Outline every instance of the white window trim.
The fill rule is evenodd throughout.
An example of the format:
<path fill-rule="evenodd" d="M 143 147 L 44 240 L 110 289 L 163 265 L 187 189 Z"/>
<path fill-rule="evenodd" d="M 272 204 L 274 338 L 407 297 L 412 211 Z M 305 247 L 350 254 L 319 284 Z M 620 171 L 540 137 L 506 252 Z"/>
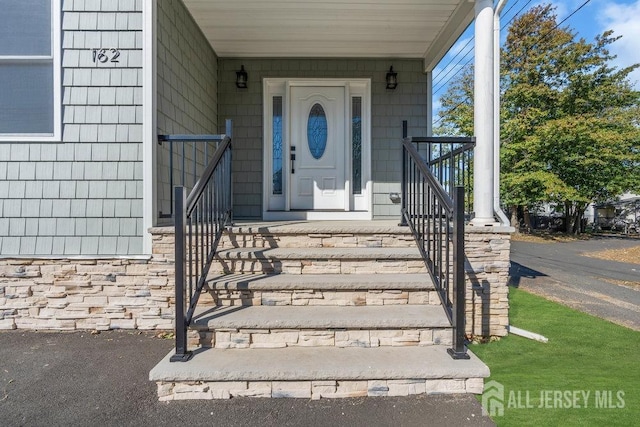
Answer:
<path fill-rule="evenodd" d="M 62 101 L 61 96 L 62 88 L 61 73 L 61 58 L 62 54 L 61 47 L 61 13 L 60 0 L 51 0 L 51 40 L 52 46 L 51 48 L 52 56 L 0 56 L 0 63 L 4 61 L 27 60 L 36 61 L 40 59 L 45 60 L 52 60 L 53 74 L 53 133 L 20 133 L 16 134 L 0 133 L 0 141 L 21 142 L 21 141 L 38 142 L 47 142 L 45 141 L 57 142 L 61 142 Z"/>

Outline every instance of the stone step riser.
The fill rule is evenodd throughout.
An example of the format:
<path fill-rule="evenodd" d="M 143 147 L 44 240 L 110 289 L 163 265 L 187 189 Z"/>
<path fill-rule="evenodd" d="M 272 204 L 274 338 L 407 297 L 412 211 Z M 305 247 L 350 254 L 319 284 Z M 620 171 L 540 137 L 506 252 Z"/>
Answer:
<path fill-rule="evenodd" d="M 278 274 L 282 273 L 289 274 L 390 274 L 427 273 L 423 260 L 374 260 L 362 259 L 358 260 L 338 259 L 302 259 L 298 260 L 292 259 L 283 260 L 271 259 L 252 260 L 236 259 L 222 259 L 211 264 L 211 274 Z"/>
<path fill-rule="evenodd" d="M 209 290 L 201 294 L 198 304 L 200 307 L 213 306 L 308 306 L 362 306 L 401 305 L 440 305 L 440 300 L 436 290 L 357 290 L 353 291 L 343 290 L 334 291 L 318 290 L 284 290 L 262 291 L 238 290 L 219 290 L 213 291 Z"/>
<path fill-rule="evenodd" d="M 157 382 L 159 401 L 205 399 L 227 399 L 234 397 L 299 398 L 309 399 L 363 397 L 404 396 L 422 394 L 461 394 L 470 393 L 479 394 L 483 393 L 484 383 L 483 378 L 430 378 L 426 379 L 395 379 L 363 380 L 281 381 L 195 381 Z"/>
<path fill-rule="evenodd" d="M 245 329 L 193 330 L 189 331 L 188 344 L 192 349 L 197 347 L 227 349 L 265 348 L 306 347 L 337 347 L 341 348 L 352 347 L 368 348 L 377 347 L 393 347 L 443 345 L 452 345 L 452 328 L 417 328 L 415 329 L 355 329 L 339 330 L 323 329 L 302 330 L 280 329 Z"/>
<path fill-rule="evenodd" d="M 413 236 L 409 234 L 336 234 L 332 233 L 322 234 L 275 234 L 271 235 L 261 234 L 240 234 L 230 233 L 224 235 L 220 243 L 220 249 L 235 248 L 333 248 L 370 248 L 415 247 L 415 242 Z"/>

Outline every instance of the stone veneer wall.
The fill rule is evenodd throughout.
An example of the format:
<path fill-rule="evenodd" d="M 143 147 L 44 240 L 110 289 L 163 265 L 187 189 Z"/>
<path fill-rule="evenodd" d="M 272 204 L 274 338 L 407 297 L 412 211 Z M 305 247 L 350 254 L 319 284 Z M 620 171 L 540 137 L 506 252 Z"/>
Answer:
<path fill-rule="evenodd" d="M 0 260 L 0 329 L 44 329 L 63 330 L 86 329 L 172 329 L 174 314 L 174 236 L 171 228 L 156 228 L 151 230 L 153 237 L 153 255 L 149 258 L 50 259 L 17 258 Z M 480 228 L 466 227 L 467 333 L 485 336 L 503 336 L 507 334 L 508 316 L 508 278 L 511 229 L 507 228 Z"/>
<path fill-rule="evenodd" d="M 174 316 L 174 242 L 172 234 L 155 234 L 153 241 L 153 255 L 149 258 L 63 258 L 59 259 L 13 258 L 0 259 L 0 329 L 36 329 L 65 330 L 85 329 L 98 330 L 121 329 L 172 329 Z"/>
<path fill-rule="evenodd" d="M 477 227 L 467 226 L 465 232 L 465 270 L 467 290 L 466 321 L 467 333 L 483 336 L 506 336 L 509 322 L 509 311 L 508 286 L 510 259 L 510 240 L 513 229 L 509 227 Z"/>
<path fill-rule="evenodd" d="M 232 397 L 296 398 L 302 398 L 316 400 L 323 398 L 387 397 L 396 396 L 405 396 L 421 394 L 442 394 L 445 389 L 447 394 L 460 393 L 468 393 L 481 394 L 484 388 L 484 378 L 444 378 L 437 379 L 366 380 L 344 381 L 325 380 L 317 381 L 232 381 L 214 382 L 198 381 L 178 383 L 158 382 L 158 395 L 160 401 L 186 400 L 228 399 Z"/>

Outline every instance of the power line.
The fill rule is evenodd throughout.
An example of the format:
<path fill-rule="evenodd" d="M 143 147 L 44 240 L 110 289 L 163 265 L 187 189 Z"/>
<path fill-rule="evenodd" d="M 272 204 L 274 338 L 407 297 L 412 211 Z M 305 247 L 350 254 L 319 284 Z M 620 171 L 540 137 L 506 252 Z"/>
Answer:
<path fill-rule="evenodd" d="M 473 57 L 468 59 L 460 68 L 456 68 L 473 50 L 473 46 L 472 49 L 468 52 L 454 65 L 449 70 L 440 80 L 434 82 L 433 85 L 436 86 L 432 93 L 436 94 L 448 86 L 448 84 L 455 76 L 455 74 L 450 77 L 445 81 L 444 79 L 454 71 L 466 67 L 473 59 Z M 530 3 L 533 0 L 527 0 L 525 4 L 502 26 L 500 31 L 502 31 L 517 18 Z M 517 5 L 520 0 L 518 0 L 512 4 L 510 8 L 505 11 L 505 15 Z M 443 71 L 448 68 L 455 58 L 455 55 L 443 69 Z M 465 43 L 465 47 L 474 39 L 474 35 Z"/>
<path fill-rule="evenodd" d="M 585 0 L 580 6 L 561 21 L 557 23 L 554 27 L 538 38 L 538 40 L 532 45 L 530 49 L 534 48 L 542 41 L 547 37 L 561 25 L 573 16 L 591 1 L 592 0 Z"/>
<path fill-rule="evenodd" d="M 535 42 L 531 48 L 533 48 L 547 37 L 559 27 L 570 19 L 590 2 L 592 0 L 585 0 L 584 2 L 551 29 L 544 34 Z M 500 28 L 500 32 L 513 22 L 515 18 L 519 16 L 532 0 L 528 0 L 509 21 Z M 467 97 L 452 107 L 449 111 L 452 113 L 465 103 L 472 100 L 468 97 Z M 452 80 L 454 76 L 451 76 L 450 78 L 433 91 L 432 95 L 436 94 L 444 88 Z M 519 0 L 512 4 L 510 8 L 505 11 L 505 15 L 515 7 Z M 444 117 L 440 116 L 433 123 L 434 126 L 441 122 Z M 471 58 L 462 66 L 464 67 L 468 65 L 473 58 Z M 464 57 L 454 65 L 454 69 L 464 58 Z M 443 70 L 444 70 L 454 61 L 452 59 Z M 465 46 L 469 44 L 473 38 L 472 36 L 467 42 Z M 445 77 L 451 73 L 449 72 Z"/>
<path fill-rule="evenodd" d="M 454 112 L 455 110 L 464 104 L 469 101 L 471 101 L 471 100 L 468 96 L 458 103 L 452 108 L 450 109 L 450 113 Z M 439 116 L 437 120 L 436 120 L 431 124 L 434 126 L 444 119 L 444 116 Z"/>
<path fill-rule="evenodd" d="M 515 18 L 519 16 L 522 12 L 529 4 L 533 0 L 528 0 L 522 8 L 521 8 L 502 26 L 500 30 L 501 32 L 515 20 Z M 515 6 L 516 2 L 513 6 Z M 507 12 L 505 12 L 506 16 Z"/>
<path fill-rule="evenodd" d="M 538 39 L 532 46 L 533 48 L 551 34 L 555 30 L 561 25 L 563 24 L 572 17 L 579 11 L 587 5 L 591 0 L 585 0 L 581 5 L 559 22 L 551 29 L 541 36 Z M 467 102 L 471 101 L 470 97 L 467 96 L 462 100 L 455 105 L 449 110 L 449 114 L 453 113 L 461 106 Z M 522 8 L 501 28 L 501 31 L 509 25 L 522 11 L 532 0 L 528 0 Z M 444 118 L 444 116 L 440 116 L 431 124 L 434 126 L 441 122 Z M 440 86 L 439 90 L 451 80 L 451 77 L 444 85 Z M 506 11 L 505 14 L 513 8 L 517 2 L 513 6 Z M 463 65 L 466 66 L 470 62 L 472 58 Z M 437 94 L 437 91 L 434 91 L 433 94 Z"/>
<path fill-rule="evenodd" d="M 467 58 L 467 55 L 473 52 L 473 49 L 466 54 L 455 64 L 450 68 L 446 75 L 442 77 L 439 81 L 433 83 L 434 86 L 438 86 L 435 90 L 434 88 L 434 93 L 436 93 L 442 89 L 442 87 L 446 87 L 448 83 L 455 75 L 452 76 L 439 86 L 442 81 L 454 71 L 457 71 L 457 67 L 461 62 Z M 468 59 L 466 63 L 460 68 L 462 68 L 469 64 L 473 58 L 473 56 Z M 449 65 L 446 66 L 449 67 Z"/>
<path fill-rule="evenodd" d="M 457 53 L 453 56 L 449 62 L 446 67 L 445 67 L 439 72 L 434 77 L 435 80 L 449 65 L 474 39 L 474 36 L 471 36 L 467 41 L 463 47 L 459 49 Z M 466 55 L 467 54 L 463 55 L 466 56 Z"/>
<path fill-rule="evenodd" d="M 514 8 L 519 1 L 520 0 L 517 0 L 517 1 L 511 4 L 504 13 L 505 16 Z"/>
<path fill-rule="evenodd" d="M 433 90 L 433 94 L 435 94 L 439 93 L 442 89 L 447 88 L 449 83 L 457 74 L 456 75 L 452 75 L 449 79 L 440 85 L 440 86 Z M 474 58 L 473 56 L 467 60 L 460 68 L 460 69 L 464 69 L 467 65 L 469 65 Z"/>

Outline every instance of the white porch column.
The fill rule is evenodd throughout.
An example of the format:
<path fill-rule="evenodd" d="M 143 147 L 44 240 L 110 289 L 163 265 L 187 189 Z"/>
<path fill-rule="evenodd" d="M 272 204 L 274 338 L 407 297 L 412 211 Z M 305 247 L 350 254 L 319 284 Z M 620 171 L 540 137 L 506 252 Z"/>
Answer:
<path fill-rule="evenodd" d="M 481 226 L 495 224 L 493 205 L 494 188 L 493 181 L 494 168 L 493 129 L 493 100 L 494 96 L 493 67 L 493 0 L 475 0 L 475 52 L 474 75 L 474 131 L 476 138 L 476 145 L 474 153 L 474 207 L 475 217 L 472 221 L 472 225 Z"/>

